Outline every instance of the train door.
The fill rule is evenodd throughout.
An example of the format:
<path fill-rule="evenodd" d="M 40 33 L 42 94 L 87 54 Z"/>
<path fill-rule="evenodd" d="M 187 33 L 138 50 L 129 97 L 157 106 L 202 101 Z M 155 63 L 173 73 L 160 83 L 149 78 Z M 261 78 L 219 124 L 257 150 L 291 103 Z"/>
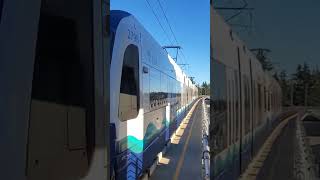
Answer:
<path fill-rule="evenodd" d="M 165 139 L 166 143 L 169 139 L 170 137 L 169 127 L 170 121 L 170 104 L 168 100 L 169 100 L 168 94 L 169 90 L 169 86 L 168 85 L 170 82 L 170 77 L 165 74 L 162 71 L 161 73 L 161 89 L 160 91 L 162 94 L 161 100 L 164 107 L 164 111 L 163 116 L 160 116 L 165 122 L 166 123 L 162 123 L 164 126 L 166 132 L 165 133 Z"/>
<path fill-rule="evenodd" d="M 240 176 L 240 169 L 241 162 L 240 164 L 241 156 L 241 134 L 240 135 L 241 129 L 241 110 L 240 91 L 239 89 L 240 85 L 239 81 L 240 79 L 239 74 L 239 70 L 234 70 L 234 76 L 235 82 L 234 86 L 235 106 L 235 141 L 236 139 L 235 148 L 235 175 L 236 177 Z"/>
<path fill-rule="evenodd" d="M 237 54 L 238 62 L 238 66 L 239 88 L 239 111 L 240 115 L 239 120 L 239 129 L 240 133 L 239 140 L 239 162 L 240 174 L 242 173 L 244 169 L 243 156 L 243 152 L 242 152 L 244 148 L 243 145 L 244 125 L 243 127 L 243 98 L 242 87 L 243 89 L 242 80 L 242 73 L 241 68 L 240 51 L 238 46 L 237 48 Z"/>
<path fill-rule="evenodd" d="M 134 44 L 130 44 L 123 48 L 123 60 L 114 60 L 118 62 L 123 62 L 119 69 L 120 69 L 120 85 L 116 91 L 118 96 L 113 98 L 118 98 L 118 102 L 117 112 L 113 112 L 119 119 L 120 125 L 116 126 L 117 135 L 120 140 L 119 145 L 119 151 L 124 152 L 128 149 L 136 153 L 140 153 L 143 152 L 144 146 L 144 142 L 138 139 L 143 139 L 143 135 L 144 121 L 140 120 L 138 121 L 134 120 L 138 117 L 141 104 L 140 97 L 140 56 L 139 47 Z M 117 172 L 121 167 L 122 171 L 116 176 L 120 179 L 124 179 L 130 177 L 137 177 L 141 170 L 143 159 L 142 154 L 136 156 L 132 153 L 124 155 L 126 159 L 122 158 L 124 154 L 122 153 L 120 160 L 115 168 Z M 144 68 L 145 73 L 143 74 L 145 75 L 149 73 L 150 69 Z M 127 161 L 127 157 L 130 162 L 126 162 L 127 166 L 123 165 L 123 160 Z M 134 169 L 134 171 L 130 170 Z"/>
<path fill-rule="evenodd" d="M 104 74 L 103 69 L 104 64 L 102 52 L 103 48 L 99 45 L 95 44 L 94 34 L 103 41 L 102 34 L 94 33 L 96 26 L 101 27 L 102 19 L 100 16 L 96 17 L 93 10 L 102 11 L 101 6 L 87 0 L 77 1 L 49 1 L 41 1 L 40 18 L 38 28 L 33 74 L 32 89 L 30 106 L 28 139 L 27 166 L 26 171 L 28 179 L 53 179 L 100 178 L 106 176 L 107 157 L 105 138 L 105 129 L 95 127 L 98 126 L 105 127 L 104 100 L 103 93 L 103 81 L 101 81 Z M 98 145 L 106 148 L 98 153 L 95 148 Z M 97 21 L 93 22 L 94 17 L 101 21 L 97 24 Z M 101 161 L 96 161 L 96 158 L 101 158 Z M 90 171 L 90 166 L 96 168 Z M 97 104 L 96 97 L 101 103 Z M 75 3 L 77 8 L 73 7 Z"/>
<path fill-rule="evenodd" d="M 259 101 L 258 103 L 259 97 L 258 89 L 257 76 L 255 80 L 253 80 L 254 102 L 254 112 L 253 117 L 255 134 L 254 135 L 254 146 L 253 153 L 255 156 L 258 150 L 257 145 L 258 147 L 259 137 L 260 129 L 259 124 L 259 120 L 258 116 L 259 110 Z"/>
<path fill-rule="evenodd" d="M 233 170 L 232 168 L 233 174 L 233 178 L 236 178 L 237 176 L 237 168 L 238 170 L 237 164 L 238 166 L 237 159 L 237 120 L 237 108 L 236 103 L 237 99 L 236 90 L 238 89 L 236 86 L 236 79 L 237 75 L 235 71 L 236 70 L 231 70 L 230 73 L 232 77 L 231 78 L 231 94 L 232 102 L 231 100 L 232 109 L 231 113 L 232 119 L 232 129 L 231 127 L 232 135 L 232 142 L 233 146 L 232 151 L 233 157 L 232 161 L 233 165 Z"/>
<path fill-rule="evenodd" d="M 227 100 L 227 88 L 228 84 L 227 77 L 227 70 L 225 65 L 214 59 L 211 64 L 211 66 L 213 69 L 211 75 L 212 79 L 211 79 L 213 87 L 212 102 L 210 106 L 210 116 L 211 120 L 210 129 L 210 147 L 214 147 L 212 149 L 211 162 L 212 168 L 211 172 L 214 179 L 218 177 L 223 173 L 227 173 L 229 177 L 231 169 L 230 166 L 231 164 L 229 160 L 223 160 L 224 157 L 228 156 L 228 134 L 228 121 L 227 117 L 228 113 Z"/>
<path fill-rule="evenodd" d="M 235 130 L 236 123 L 235 116 L 236 118 L 235 107 L 235 98 L 236 96 L 234 94 L 236 89 L 234 83 L 234 77 L 235 79 L 234 70 L 232 69 L 227 67 L 226 69 L 227 81 L 226 79 L 227 88 L 227 92 L 226 90 L 227 96 L 227 102 L 226 100 L 227 106 L 227 135 L 228 147 L 227 145 L 228 151 L 229 160 L 228 162 L 228 166 L 230 169 L 229 175 L 228 177 L 232 179 L 236 178 L 236 169 L 238 168 L 237 163 L 236 156 L 238 152 L 236 150 L 236 143 L 235 139 L 236 133 L 236 128 Z"/>
<path fill-rule="evenodd" d="M 252 62 L 250 58 L 249 62 L 250 74 L 250 116 L 251 122 L 250 120 L 251 132 L 251 147 L 250 151 L 251 155 L 251 160 L 254 156 L 254 136 L 255 132 L 254 125 L 254 116 L 255 108 L 254 103 L 255 97 L 254 88 L 253 77 L 252 66 Z"/>
<path fill-rule="evenodd" d="M 231 101 L 230 96 L 230 89 L 231 91 L 230 85 L 229 74 L 229 70 L 230 69 L 226 68 L 226 99 L 227 115 L 226 113 L 227 117 L 226 128 L 226 132 L 227 138 L 226 136 L 227 143 L 227 147 L 230 147 L 231 143 L 230 139 L 231 135 L 230 126 L 231 128 L 231 114 L 230 110 L 231 112 L 230 101 Z"/>
<path fill-rule="evenodd" d="M 87 142 L 90 132 L 86 132 L 86 122 L 92 123 L 94 118 L 92 97 L 92 90 L 85 87 L 92 87 L 92 76 L 93 72 L 84 68 L 82 63 L 86 63 L 87 67 L 92 67 L 92 62 L 84 59 L 80 59 L 77 47 L 78 42 L 76 23 L 75 19 L 59 14 L 45 12 L 46 9 L 50 10 L 50 3 L 43 2 L 41 9 L 38 34 L 36 55 L 35 59 L 33 76 L 32 89 L 28 143 L 28 157 L 27 174 L 30 179 L 65 179 L 84 176 L 88 168 L 88 156 L 91 149 L 86 149 L 87 145 L 92 148 L 91 142 Z M 91 54 L 87 53 L 83 57 L 90 58 Z M 87 35 L 88 41 L 92 40 Z M 83 77 L 88 78 L 87 81 Z"/>
<path fill-rule="evenodd" d="M 35 43 L 37 36 L 37 27 L 40 9 L 40 0 L 21 1 L 17 0 L 0 0 L 0 83 L 1 81 L 0 90 L 1 94 L 0 107 L 0 139 L 1 145 L 0 154 L 1 164 L 0 162 L 1 179 L 9 179 L 26 180 L 26 164 L 27 140 L 29 117 L 29 105 L 30 99 L 33 67 L 34 59 Z"/>
<path fill-rule="evenodd" d="M 249 79 L 247 75 L 248 74 L 243 74 L 243 78 L 242 76 L 243 82 L 243 110 L 244 114 L 243 118 L 244 130 L 242 137 L 243 137 L 243 146 L 244 144 L 242 151 L 242 163 L 243 161 L 242 168 L 244 169 L 246 168 L 250 161 L 251 156 L 250 152 L 251 148 L 251 128 L 250 124 L 251 120 L 250 113 L 250 98 Z"/>
<path fill-rule="evenodd" d="M 230 68 L 226 67 L 226 97 L 227 115 L 227 119 L 226 117 L 227 122 L 226 124 L 227 148 L 226 146 L 228 153 L 227 155 L 229 158 L 228 162 L 227 160 L 229 171 L 231 172 L 227 173 L 231 175 L 227 176 L 228 177 L 233 179 L 234 178 L 235 178 L 234 174 L 235 174 L 234 170 L 236 169 L 235 163 L 235 159 L 233 155 L 231 155 L 235 153 L 234 150 L 234 146 L 232 136 L 233 138 L 233 130 L 232 132 L 233 126 L 233 109 L 232 105 L 233 97 L 232 91 L 233 87 L 231 83 L 232 82 L 233 74 L 233 70 Z"/>
<path fill-rule="evenodd" d="M 103 82 L 95 79 L 94 68 L 101 76 L 96 79 L 103 79 L 103 58 L 108 58 L 107 54 L 103 56 L 102 48 L 97 41 L 102 41 L 101 31 L 95 31 L 102 28 L 102 4 L 88 0 L 75 1 L 39 0 L 23 1 L 13 0 L 0 1 L 2 13 L 0 33 L 0 62 L 1 94 L 4 100 L 0 102 L 1 131 L 4 142 L 0 155 L 3 162 L 0 168 L 2 173 L 1 178 L 8 179 L 99 179 L 106 176 L 108 172 L 106 154 L 105 130 L 102 126 L 107 122 L 102 111 L 98 111 L 95 107 L 95 98 L 100 100 L 99 109 L 105 109 L 103 98 Z M 95 154 L 95 144 L 102 150 Z M 92 38 L 94 33 L 97 39 Z M 96 137 L 96 133 L 101 135 Z M 89 170 L 89 165 L 93 168 Z"/>
<path fill-rule="evenodd" d="M 39 179 L 43 178 L 48 179 L 48 170 L 57 171 L 53 174 L 59 174 L 62 176 L 71 177 L 83 174 L 75 174 L 62 171 L 70 168 L 66 168 L 72 166 L 72 162 L 79 160 L 78 166 L 73 169 L 82 172 L 86 171 L 88 162 L 86 146 L 86 137 L 85 124 L 88 111 L 85 101 L 82 97 L 85 97 L 84 87 L 82 83 L 85 79 L 79 78 L 84 76 L 79 59 L 75 48 L 77 43 L 75 23 L 73 20 L 63 17 L 41 14 L 39 24 L 36 55 L 34 66 L 31 107 L 30 114 L 30 122 L 28 150 L 28 176 L 32 179 Z M 63 44 L 59 45 L 60 42 L 64 42 Z"/>
<path fill-rule="evenodd" d="M 170 126 L 172 122 L 173 118 L 172 120 L 173 115 L 172 112 L 173 112 L 172 108 L 173 100 L 173 96 L 172 83 L 172 79 L 169 75 L 168 77 L 168 89 L 167 87 L 168 91 L 168 103 L 167 103 L 169 107 L 169 114 L 168 121 L 169 119 L 168 126 L 168 134 L 169 138 L 171 137 L 171 133 Z"/>

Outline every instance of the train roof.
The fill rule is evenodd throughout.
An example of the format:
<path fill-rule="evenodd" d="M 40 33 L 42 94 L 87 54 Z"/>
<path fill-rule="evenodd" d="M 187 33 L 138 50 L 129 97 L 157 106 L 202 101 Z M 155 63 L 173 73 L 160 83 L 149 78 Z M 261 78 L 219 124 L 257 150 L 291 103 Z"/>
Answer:
<path fill-rule="evenodd" d="M 177 73 L 183 75 L 181 76 L 186 77 L 187 81 L 191 82 L 191 81 L 186 74 L 181 68 L 173 59 L 161 46 L 153 37 L 138 21 L 133 15 L 125 11 L 119 10 L 111 10 L 110 13 L 110 30 L 113 35 L 112 36 L 114 37 L 115 35 L 119 24 L 122 19 L 130 16 L 141 25 L 143 33 L 149 37 L 147 37 L 151 42 L 152 46 L 155 46 L 160 49 L 159 50 L 161 53 L 165 55 L 168 61 L 168 63 L 172 64 L 172 65 Z M 111 51 L 112 53 L 113 43 L 114 39 L 112 38 L 111 39 Z M 183 81 L 182 79 L 178 79 L 178 80 Z M 190 83 L 192 84 L 190 85 L 196 85 L 194 84 Z"/>
<path fill-rule="evenodd" d="M 121 20 L 122 19 L 131 15 L 130 13 L 124 11 L 118 10 L 111 10 L 110 13 L 110 17 L 113 17 L 111 18 L 110 19 L 110 28 L 111 32 L 114 32 L 115 34 L 118 25 Z"/>
<path fill-rule="evenodd" d="M 222 16 L 220 16 L 218 12 L 211 7 L 211 22 L 212 20 L 211 27 L 211 33 L 214 33 L 211 37 L 211 42 L 213 42 L 212 56 L 215 60 L 219 60 L 224 58 L 225 65 L 238 69 L 237 63 L 237 57 L 231 54 L 237 54 L 235 53 L 230 53 L 234 47 L 238 47 L 243 52 L 242 55 L 248 58 L 241 58 L 241 62 L 248 61 L 250 58 L 252 61 L 252 63 L 256 70 L 264 74 L 264 78 L 270 79 L 274 82 L 277 82 L 272 75 L 268 72 L 263 70 L 262 65 L 256 57 L 245 44 L 225 21 Z M 215 44 L 219 44 L 218 46 Z"/>

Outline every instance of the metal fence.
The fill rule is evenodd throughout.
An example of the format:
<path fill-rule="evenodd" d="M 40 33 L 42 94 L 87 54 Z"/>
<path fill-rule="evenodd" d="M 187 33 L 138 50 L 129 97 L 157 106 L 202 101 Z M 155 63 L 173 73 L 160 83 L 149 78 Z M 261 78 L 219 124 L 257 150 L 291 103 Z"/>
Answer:
<path fill-rule="evenodd" d="M 315 158 L 313 154 L 312 150 L 307 139 L 305 129 L 302 123 L 301 118 L 296 118 L 296 128 L 294 144 L 294 175 L 295 179 L 300 180 L 318 180 L 317 174 L 318 170 L 315 162 Z"/>
<path fill-rule="evenodd" d="M 202 116 L 203 114 L 202 123 L 202 167 L 203 171 L 202 175 L 203 179 L 208 180 L 210 179 L 210 149 L 208 139 L 209 141 L 209 127 L 210 123 L 209 108 L 205 101 L 205 98 L 202 98 L 202 107 L 203 111 Z"/>

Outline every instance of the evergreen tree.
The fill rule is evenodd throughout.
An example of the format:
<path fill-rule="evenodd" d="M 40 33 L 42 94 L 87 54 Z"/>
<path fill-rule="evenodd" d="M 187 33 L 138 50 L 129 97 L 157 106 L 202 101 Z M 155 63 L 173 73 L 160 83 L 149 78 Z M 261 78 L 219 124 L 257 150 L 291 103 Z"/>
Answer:
<path fill-rule="evenodd" d="M 205 82 L 203 82 L 200 88 L 201 95 L 210 95 L 210 84 L 208 84 Z"/>
<path fill-rule="evenodd" d="M 280 73 L 278 80 L 279 83 L 281 87 L 282 91 L 282 105 L 287 106 L 290 104 L 291 90 L 287 77 L 287 74 L 285 70 L 282 70 Z"/>
<path fill-rule="evenodd" d="M 320 73 L 318 68 L 317 67 L 312 71 L 311 76 L 311 83 L 309 88 L 308 99 L 308 105 L 313 106 L 320 106 Z"/>
<path fill-rule="evenodd" d="M 195 79 L 194 81 L 194 77 L 190 77 L 190 79 L 192 83 L 192 84 L 196 84 Z"/>
<path fill-rule="evenodd" d="M 294 89 L 294 105 L 303 106 L 316 105 L 318 100 L 317 99 L 318 89 L 320 85 L 319 84 L 319 77 L 320 77 L 317 69 L 311 71 L 309 65 L 306 63 L 302 64 L 304 65 L 299 64 L 296 69 L 296 73 L 293 74 L 293 80 L 295 84 Z"/>
<path fill-rule="evenodd" d="M 304 77 L 305 77 L 303 69 L 304 69 L 302 65 L 300 64 L 299 63 L 296 69 L 296 73 L 293 74 L 294 87 L 293 100 L 294 105 L 298 105 L 299 106 L 303 105 L 304 101 L 304 88 L 305 90 L 304 83 Z"/>
<path fill-rule="evenodd" d="M 300 106 L 320 106 L 320 72 L 318 67 L 312 68 L 306 62 L 302 64 L 298 64 L 294 73 L 289 77 L 286 71 L 282 70 L 279 74 L 275 72 L 273 76 L 278 82 L 281 87 L 282 91 L 282 102 L 283 106 L 291 105 L 291 96 L 293 99 L 293 105 Z M 264 67 L 265 71 L 267 69 Z M 261 58 L 264 60 L 266 59 Z"/>

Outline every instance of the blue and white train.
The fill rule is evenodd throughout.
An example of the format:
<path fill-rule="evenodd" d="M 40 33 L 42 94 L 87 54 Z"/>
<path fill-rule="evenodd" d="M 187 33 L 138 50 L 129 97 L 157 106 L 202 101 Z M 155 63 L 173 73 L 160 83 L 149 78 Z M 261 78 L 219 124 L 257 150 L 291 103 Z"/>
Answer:
<path fill-rule="evenodd" d="M 197 88 L 171 57 L 167 53 L 132 15 L 126 12 L 117 10 L 113 10 L 110 14 L 111 42 L 110 85 L 110 106 L 111 158 L 111 166 L 112 178 L 117 179 L 136 179 L 148 172 L 150 167 L 157 159 L 157 155 L 162 151 L 181 122 L 187 111 L 197 97 L 198 93 Z"/>
<path fill-rule="evenodd" d="M 211 110 L 210 137 L 211 163 L 211 179 L 220 180 L 228 180 L 237 179 L 246 168 L 261 146 L 270 131 L 277 122 L 282 110 L 281 105 L 282 91 L 277 81 L 268 73 L 263 70 L 262 66 L 255 56 L 235 34 L 232 30 L 217 13 L 211 8 L 211 91 L 211 97 L 212 101 Z"/>

